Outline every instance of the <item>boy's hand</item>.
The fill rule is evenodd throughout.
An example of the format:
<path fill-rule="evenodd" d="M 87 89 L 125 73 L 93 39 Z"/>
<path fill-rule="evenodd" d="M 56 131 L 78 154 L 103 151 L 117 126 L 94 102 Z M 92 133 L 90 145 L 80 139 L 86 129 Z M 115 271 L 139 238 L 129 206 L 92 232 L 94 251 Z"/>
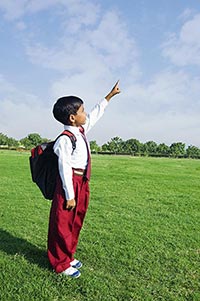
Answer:
<path fill-rule="evenodd" d="M 66 207 L 66 209 L 70 211 L 74 209 L 76 207 L 76 203 L 75 199 L 70 199 L 72 200 L 67 200 Z"/>
<path fill-rule="evenodd" d="M 121 93 L 120 92 L 119 83 L 119 79 L 112 89 L 109 94 L 105 97 L 108 102 L 114 95 Z"/>

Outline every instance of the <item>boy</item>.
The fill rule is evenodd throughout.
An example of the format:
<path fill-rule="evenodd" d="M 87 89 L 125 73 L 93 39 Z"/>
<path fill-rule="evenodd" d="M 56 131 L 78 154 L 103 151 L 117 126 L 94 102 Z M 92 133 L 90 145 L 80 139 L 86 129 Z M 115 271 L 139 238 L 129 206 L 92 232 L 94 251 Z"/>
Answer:
<path fill-rule="evenodd" d="M 90 130 L 103 114 L 106 107 L 111 98 L 120 92 L 118 81 L 105 99 L 95 106 L 91 112 L 87 117 L 84 109 L 83 102 L 80 98 L 73 96 L 67 96 L 58 99 L 53 108 L 53 114 L 56 120 L 64 124 L 64 129 L 70 131 L 76 138 L 76 147 L 74 150 L 69 136 L 63 135 L 58 138 L 54 146 L 54 151 L 58 158 L 58 165 L 59 173 L 50 213 L 48 237 L 48 257 L 51 264 L 56 273 L 60 273 L 75 278 L 79 277 L 81 273 L 79 269 L 83 264 L 74 258 L 79 235 L 88 206 L 89 198 L 90 161 L 90 153 L 89 144 L 84 133 Z"/>

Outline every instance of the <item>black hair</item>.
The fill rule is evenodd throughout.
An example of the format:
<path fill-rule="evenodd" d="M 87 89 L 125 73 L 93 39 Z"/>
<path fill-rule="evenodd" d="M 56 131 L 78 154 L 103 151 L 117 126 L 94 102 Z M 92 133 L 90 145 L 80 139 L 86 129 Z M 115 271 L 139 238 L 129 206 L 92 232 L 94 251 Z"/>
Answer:
<path fill-rule="evenodd" d="M 54 105 L 53 110 L 53 114 L 56 120 L 60 122 L 65 125 L 71 124 L 70 123 L 69 118 L 71 114 L 76 115 L 77 112 L 80 107 L 83 104 L 83 100 L 78 97 L 74 96 L 66 96 L 59 98 L 57 101 Z"/>

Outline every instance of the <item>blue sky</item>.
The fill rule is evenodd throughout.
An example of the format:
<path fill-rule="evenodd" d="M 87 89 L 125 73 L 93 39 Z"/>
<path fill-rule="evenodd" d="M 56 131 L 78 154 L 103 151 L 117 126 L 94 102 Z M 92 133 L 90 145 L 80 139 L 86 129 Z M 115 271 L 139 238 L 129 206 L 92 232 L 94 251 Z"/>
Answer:
<path fill-rule="evenodd" d="M 122 1 L 106 0 L 102 1 L 94 0 L 14 0 L 0 0 L 0 7 L 0 99 L 1 107 L 0 132 L 18 139 L 22 138 L 33 132 L 40 133 L 42 137 L 53 138 L 62 130 L 62 126 L 52 118 L 52 107 L 57 98 L 64 95 L 76 95 L 84 99 L 87 112 L 98 101 L 106 95 L 116 81 L 120 79 L 121 94 L 113 98 L 103 118 L 88 135 L 90 140 L 97 140 L 99 146 L 115 136 L 119 136 L 124 140 L 131 138 L 136 138 L 143 142 L 152 140 L 158 143 L 164 142 L 169 145 L 174 142 L 182 141 L 189 145 L 200 146 L 199 132 L 200 122 L 200 2 L 193 0 L 152 0 Z"/>

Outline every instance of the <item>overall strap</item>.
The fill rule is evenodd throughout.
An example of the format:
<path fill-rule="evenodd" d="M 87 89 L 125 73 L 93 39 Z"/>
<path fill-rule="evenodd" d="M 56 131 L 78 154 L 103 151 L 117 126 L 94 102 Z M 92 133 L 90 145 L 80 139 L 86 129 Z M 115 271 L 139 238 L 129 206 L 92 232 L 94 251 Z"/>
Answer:
<path fill-rule="evenodd" d="M 89 148 L 87 140 L 85 134 L 84 128 L 82 126 L 78 128 L 80 129 L 79 130 L 86 144 L 87 149 L 88 159 L 87 164 L 85 177 L 86 177 L 88 181 L 90 180 L 91 172 L 91 157 Z"/>

